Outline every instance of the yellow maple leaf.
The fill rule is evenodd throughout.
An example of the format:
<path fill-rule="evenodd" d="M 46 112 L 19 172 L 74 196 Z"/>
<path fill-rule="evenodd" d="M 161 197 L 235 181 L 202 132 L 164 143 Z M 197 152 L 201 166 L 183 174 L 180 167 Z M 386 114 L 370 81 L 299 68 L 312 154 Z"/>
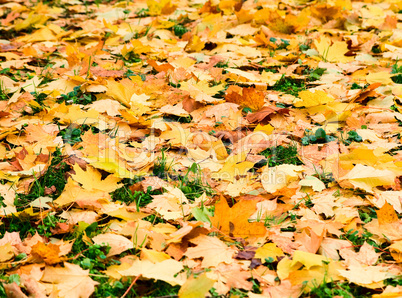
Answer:
<path fill-rule="evenodd" d="M 335 99 L 323 91 L 319 90 L 315 90 L 313 91 L 305 90 L 307 91 L 303 91 L 299 92 L 298 98 L 296 98 L 293 104 L 296 107 L 307 107 L 305 108 L 313 107 L 329 103 L 334 101 Z"/>
<path fill-rule="evenodd" d="M 186 147 L 188 144 L 190 140 L 191 133 L 190 129 L 186 128 L 184 128 L 181 124 L 177 123 L 165 123 L 169 130 L 167 130 L 161 133 L 160 138 L 163 139 L 168 140 L 170 144 L 174 146 L 178 146 L 181 145 Z"/>
<path fill-rule="evenodd" d="M 359 188 L 371 193 L 373 192 L 373 188 L 380 186 L 394 185 L 395 181 L 396 174 L 389 170 L 382 170 L 376 169 L 372 167 L 360 164 L 356 164 L 353 169 L 344 176 L 339 179 L 346 180 L 350 182 L 355 188 Z"/>
<path fill-rule="evenodd" d="M 99 191 L 95 191 L 93 190 L 89 191 L 82 188 L 72 178 L 68 178 L 67 183 L 62 193 L 57 199 L 52 202 L 59 206 L 63 206 L 81 201 L 84 202 L 97 202 L 98 200 L 109 201 L 110 197 L 107 192 Z"/>
<path fill-rule="evenodd" d="M 368 84 L 380 83 L 384 85 L 388 85 L 393 84 L 393 82 L 391 78 L 394 75 L 388 72 L 382 71 L 383 72 L 370 73 L 366 76 L 366 80 Z"/>
<path fill-rule="evenodd" d="M 171 4 L 171 0 L 158 0 L 160 1 L 154 0 L 147 0 L 147 5 L 149 9 L 149 14 L 153 16 L 159 15 L 162 14 L 169 14 L 173 12 L 176 8 L 176 5 Z"/>
<path fill-rule="evenodd" d="M 268 243 L 263 246 L 258 248 L 256 251 L 255 258 L 259 258 L 262 260 L 263 260 L 267 258 L 273 258 L 276 262 L 277 258 L 277 257 L 284 256 L 282 249 L 278 248 L 276 244 L 274 243 Z"/>
<path fill-rule="evenodd" d="M 375 284 L 393 276 L 389 271 L 388 273 L 388 268 L 380 266 L 366 266 L 364 267 L 360 265 L 352 265 L 348 267 L 348 270 L 339 270 L 340 275 L 346 278 L 350 283 L 354 283 L 363 286 L 370 287 L 371 284 Z M 382 285 L 377 285 L 380 287 Z"/>
<path fill-rule="evenodd" d="M 115 175 L 110 175 L 102 180 L 102 174 L 91 166 L 87 166 L 86 171 L 82 170 L 78 164 L 74 164 L 73 168 L 75 172 L 72 176 L 73 179 L 78 182 L 81 183 L 83 188 L 88 190 L 92 190 L 94 189 L 107 192 L 111 192 L 115 190 L 122 185 L 118 183 L 121 179 L 114 176 Z"/>
<path fill-rule="evenodd" d="M 124 105 L 128 107 L 130 107 L 130 100 L 134 93 L 133 88 L 134 90 L 134 83 L 129 79 L 124 79 L 118 82 L 114 80 L 108 80 L 107 83 L 107 87 L 108 89 L 106 93 Z"/>
<path fill-rule="evenodd" d="M 14 253 L 14 249 L 10 242 L 7 243 L 3 245 L 0 245 L 0 262 L 3 263 L 13 258 L 15 254 Z"/>
<path fill-rule="evenodd" d="M 186 51 L 189 52 L 199 52 L 204 48 L 205 44 L 205 42 L 201 41 L 200 37 L 196 36 L 198 35 L 193 35 L 190 40 L 187 44 L 185 48 Z"/>
<path fill-rule="evenodd" d="M 349 57 L 344 55 L 349 51 L 346 42 L 337 41 L 332 44 L 330 39 L 324 36 L 322 36 L 319 41 L 317 40 L 314 41 L 316 48 L 320 55 L 325 61 L 332 62 L 338 62 L 345 63 L 353 61 L 355 57 Z"/>
<path fill-rule="evenodd" d="M 131 40 L 131 44 L 128 46 L 124 45 L 124 46 L 121 52 L 123 56 L 124 57 L 128 55 L 131 52 L 137 55 L 145 53 L 149 53 L 151 51 L 151 47 L 143 44 L 142 42 L 137 39 L 133 39 L 135 40 Z"/>
<path fill-rule="evenodd" d="M 304 179 L 299 182 L 299 184 L 303 186 L 307 186 L 312 187 L 313 190 L 319 192 L 320 192 L 326 188 L 325 184 L 320 180 L 316 177 L 312 176 L 306 176 Z"/>
<path fill-rule="evenodd" d="M 243 108 L 243 107 L 247 107 L 253 110 L 253 111 L 257 111 L 261 109 L 263 107 L 264 103 L 265 96 L 264 92 L 259 91 L 258 92 L 256 88 L 245 88 L 241 89 L 242 94 L 241 95 L 235 91 L 233 90 L 232 92 L 228 92 L 225 97 L 226 102 L 231 102 L 235 103 L 239 105 Z"/>
<path fill-rule="evenodd" d="M 97 158 L 92 158 L 92 160 L 90 163 L 92 166 L 98 169 L 101 169 L 110 173 L 113 173 L 115 177 L 122 178 L 133 178 L 135 174 L 134 172 L 131 172 L 127 170 L 125 164 L 119 161 L 117 158 L 113 157 L 95 157 Z"/>
<path fill-rule="evenodd" d="M 274 128 L 273 126 L 269 124 L 265 125 L 258 124 L 256 128 L 255 127 L 254 132 L 260 131 L 268 135 L 272 134 L 273 130 L 274 132 Z"/>
<path fill-rule="evenodd" d="M 143 247 L 141 250 L 141 253 L 140 258 L 143 260 L 148 260 L 152 262 L 153 263 L 157 263 L 170 259 L 170 256 L 167 254 L 163 252 L 156 251 L 152 249 L 148 249 Z"/>
<path fill-rule="evenodd" d="M 294 266 L 298 263 L 304 265 L 306 269 L 309 269 L 315 266 L 323 266 L 324 264 L 323 262 L 328 260 L 327 258 L 321 255 L 314 254 L 312 253 L 299 250 L 296 250 L 293 255 L 291 266 Z"/>
<path fill-rule="evenodd" d="M 60 246 L 52 243 L 46 244 L 42 242 L 38 241 L 35 245 L 32 246 L 32 250 L 31 252 L 32 256 L 40 261 L 44 261 L 45 263 L 50 265 L 55 264 L 56 264 L 62 261 L 62 258 L 59 256 L 60 252 Z"/>
<path fill-rule="evenodd" d="M 394 242 L 392 245 L 389 246 L 389 250 L 392 256 L 396 262 L 401 263 L 402 263 L 402 240 Z"/>
<path fill-rule="evenodd" d="M 180 298 L 198 298 L 205 297 L 211 287 L 214 285 L 215 281 L 209 278 L 208 279 L 207 273 L 204 272 L 196 277 L 192 276 L 186 281 L 180 289 L 178 294 Z"/>
<path fill-rule="evenodd" d="M 45 24 L 48 19 L 48 17 L 43 15 L 38 14 L 32 11 L 29 14 L 25 19 L 18 22 L 16 24 L 14 28 L 16 31 L 20 31 L 28 28 L 34 25 Z"/>
<path fill-rule="evenodd" d="M 242 176 L 247 174 L 248 170 L 249 170 L 253 167 L 254 163 L 248 161 L 244 161 L 246 157 L 245 153 L 244 152 L 239 154 L 230 156 L 227 158 L 224 165 L 220 171 L 212 175 L 213 178 L 218 179 L 234 182 L 236 176 Z"/>

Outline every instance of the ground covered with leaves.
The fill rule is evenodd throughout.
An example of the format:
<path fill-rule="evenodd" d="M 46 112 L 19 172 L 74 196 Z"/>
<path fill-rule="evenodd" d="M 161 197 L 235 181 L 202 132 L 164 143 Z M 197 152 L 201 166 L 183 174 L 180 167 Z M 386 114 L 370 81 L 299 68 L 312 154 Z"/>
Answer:
<path fill-rule="evenodd" d="M 0 1 L 0 280 L 0 297 L 251 297 L 402 297 L 402 143 L 402 2 L 397 0 L 359 2 L 347 0 L 315 1 L 160 0 L 94 1 L 77 0 L 9 1 Z"/>

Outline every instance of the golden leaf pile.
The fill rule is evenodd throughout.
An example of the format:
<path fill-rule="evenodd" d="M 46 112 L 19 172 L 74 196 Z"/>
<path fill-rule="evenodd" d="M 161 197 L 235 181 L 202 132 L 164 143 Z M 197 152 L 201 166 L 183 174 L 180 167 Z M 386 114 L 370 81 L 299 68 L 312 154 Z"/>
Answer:
<path fill-rule="evenodd" d="M 184 1 L 176 0 L 14 1 L 4 0 L 0 4 L 0 235 L 1 297 L 238 297 L 402 297 L 402 16 L 402 2 L 395 0 L 376 1 L 232 0 Z"/>

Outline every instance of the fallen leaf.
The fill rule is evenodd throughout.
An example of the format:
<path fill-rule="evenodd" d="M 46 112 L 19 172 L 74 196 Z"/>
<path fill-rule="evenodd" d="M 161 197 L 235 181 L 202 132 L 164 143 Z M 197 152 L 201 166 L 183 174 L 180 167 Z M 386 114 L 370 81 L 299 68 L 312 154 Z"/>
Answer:
<path fill-rule="evenodd" d="M 229 247 L 223 242 L 217 238 L 201 235 L 191 240 L 192 244 L 193 242 L 197 246 L 188 248 L 184 255 L 192 259 L 197 258 L 203 258 L 201 265 L 205 268 L 214 267 L 218 266 L 221 263 L 231 264 L 234 261 L 232 257 L 233 257 L 235 253 L 235 249 Z"/>
<path fill-rule="evenodd" d="M 180 272 L 183 268 L 183 264 L 181 262 L 170 259 L 154 264 L 153 262 L 146 260 L 135 260 L 132 265 L 128 268 L 124 270 L 117 270 L 123 276 L 138 276 L 140 275 L 144 278 L 159 280 L 166 282 L 173 286 L 178 285 L 184 285 L 185 279 L 179 277 L 175 277 L 176 274 Z"/>
<path fill-rule="evenodd" d="M 242 200 L 230 208 L 225 198 L 221 197 L 220 201 L 215 206 L 214 216 L 210 218 L 212 226 L 216 228 L 226 235 L 232 235 L 235 237 L 241 237 L 245 239 L 252 237 L 261 237 L 265 235 L 266 229 L 262 222 L 248 222 L 248 218 L 256 211 L 257 200 Z"/>
<path fill-rule="evenodd" d="M 45 287 L 49 290 L 49 292 L 59 296 L 60 297 L 83 298 L 89 298 L 94 291 L 96 285 L 99 283 L 94 281 L 89 277 L 89 270 L 83 270 L 80 266 L 73 264 L 65 262 L 63 267 L 46 267 L 40 280 Z"/>
<path fill-rule="evenodd" d="M 261 91 L 257 91 L 256 88 L 244 88 L 241 90 L 243 94 L 240 94 L 234 91 L 230 92 L 228 88 L 228 90 L 225 99 L 228 103 L 229 102 L 235 103 L 244 108 L 244 107 L 248 107 L 249 108 L 253 111 L 257 111 L 261 109 L 263 107 L 264 103 L 265 94 Z"/>
<path fill-rule="evenodd" d="M 105 234 L 100 234 L 92 238 L 92 241 L 96 244 L 103 245 L 105 244 L 110 246 L 110 250 L 106 256 L 108 257 L 116 255 L 118 255 L 126 250 L 134 248 L 133 242 L 128 239 L 124 236 L 111 233 L 103 233 Z"/>
<path fill-rule="evenodd" d="M 271 258 L 275 261 L 276 261 L 278 257 L 284 256 L 284 255 L 283 251 L 279 248 L 277 247 L 275 243 L 268 243 L 263 246 L 257 249 L 256 251 L 255 258 L 259 258 L 263 260 L 268 259 L 266 258 Z"/>
<path fill-rule="evenodd" d="M 196 277 L 192 276 L 189 278 L 187 280 L 182 286 L 179 291 L 179 298 L 196 298 L 205 297 L 209 290 L 214 285 L 215 281 L 208 278 L 205 272 Z"/>
<path fill-rule="evenodd" d="M 382 208 L 377 211 L 376 212 L 379 224 L 380 225 L 382 225 L 396 222 L 399 220 L 398 216 L 395 211 L 391 204 L 387 203 L 385 203 Z"/>

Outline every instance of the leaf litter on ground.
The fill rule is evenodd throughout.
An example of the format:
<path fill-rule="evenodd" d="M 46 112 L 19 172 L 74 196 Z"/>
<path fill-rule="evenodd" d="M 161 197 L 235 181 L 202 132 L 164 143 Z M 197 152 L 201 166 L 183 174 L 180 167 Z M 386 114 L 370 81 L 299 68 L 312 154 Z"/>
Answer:
<path fill-rule="evenodd" d="M 402 3 L 396 0 L 376 1 L 279 1 L 257 0 L 188 1 L 180 0 L 6 1 L 0 3 L 0 260 L 1 272 L 0 295 L 18 297 L 277 297 L 402 297 L 402 143 Z"/>

